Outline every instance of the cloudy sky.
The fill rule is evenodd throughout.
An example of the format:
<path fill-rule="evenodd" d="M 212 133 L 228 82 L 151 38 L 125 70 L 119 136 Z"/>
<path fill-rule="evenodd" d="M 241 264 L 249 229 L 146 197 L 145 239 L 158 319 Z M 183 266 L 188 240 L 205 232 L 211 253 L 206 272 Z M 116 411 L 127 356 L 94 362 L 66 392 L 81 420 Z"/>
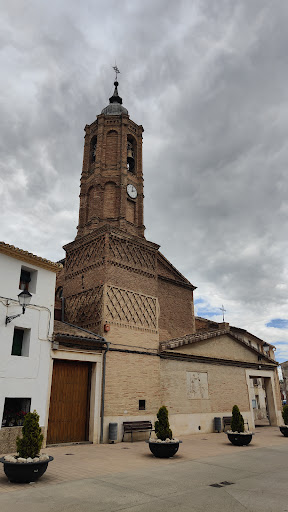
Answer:
<path fill-rule="evenodd" d="M 91 123 L 106 105 L 113 88 L 115 58 L 121 72 L 119 92 L 132 119 L 144 127 L 145 222 L 147 239 L 160 244 L 162 253 L 196 286 L 195 307 L 197 315 L 221 321 L 221 304 L 226 308 L 225 321 L 245 329 L 277 346 L 277 360 L 288 360 L 288 272 L 287 265 L 288 243 L 287 231 L 288 207 L 287 173 L 288 151 L 288 3 L 282 0 L 124 0 L 51 0 L 45 3 L 34 0 L 0 0 L 0 67 L 1 71 L 0 122 L 1 171 L 0 182 L 1 220 L 0 239 L 54 261 L 64 257 L 63 245 L 74 239 L 78 220 L 79 184 L 82 163 L 84 126 Z"/>

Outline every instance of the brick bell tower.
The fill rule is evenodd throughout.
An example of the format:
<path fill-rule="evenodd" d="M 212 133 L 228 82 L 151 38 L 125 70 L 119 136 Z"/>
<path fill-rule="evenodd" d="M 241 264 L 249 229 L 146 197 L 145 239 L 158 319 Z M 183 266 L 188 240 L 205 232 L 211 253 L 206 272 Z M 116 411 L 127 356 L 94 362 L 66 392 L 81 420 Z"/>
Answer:
<path fill-rule="evenodd" d="M 194 331 L 193 305 L 191 297 L 194 287 L 159 253 L 159 245 L 149 241 L 144 236 L 143 213 L 142 128 L 129 118 L 127 109 L 122 106 L 122 100 L 118 93 L 118 84 L 116 75 L 115 89 L 108 105 L 91 125 L 85 127 L 85 137 L 83 166 L 81 178 L 79 224 L 75 240 L 65 246 L 66 256 L 63 270 L 57 279 L 56 300 L 62 294 L 65 305 L 64 317 L 65 321 L 103 335 L 117 345 L 140 347 L 149 347 L 157 352 L 160 341 Z"/>
<path fill-rule="evenodd" d="M 83 165 L 81 180 L 79 221 L 77 238 L 92 232 L 108 223 L 110 226 L 117 227 L 136 236 L 144 237 L 143 212 L 143 184 L 142 161 L 142 139 L 143 127 L 133 122 L 129 117 L 127 109 L 122 106 L 122 99 L 118 93 L 118 80 L 114 81 L 115 90 L 109 101 L 109 105 L 103 109 L 101 113 L 93 123 L 85 127 L 85 139 Z"/>

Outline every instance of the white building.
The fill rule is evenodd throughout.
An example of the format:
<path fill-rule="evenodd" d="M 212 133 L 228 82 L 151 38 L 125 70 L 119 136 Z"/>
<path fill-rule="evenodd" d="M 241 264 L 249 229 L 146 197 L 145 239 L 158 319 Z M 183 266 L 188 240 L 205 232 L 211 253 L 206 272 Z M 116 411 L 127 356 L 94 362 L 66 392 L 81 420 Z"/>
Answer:
<path fill-rule="evenodd" d="M 40 416 L 40 426 L 47 424 L 49 390 L 48 388 L 51 359 L 51 344 L 54 320 L 54 303 L 56 272 L 62 266 L 0 241 L 0 271 L 1 275 L 0 292 L 0 326 L 1 332 L 0 355 L 0 453 L 15 451 L 15 441 L 21 430 L 21 426 L 25 413 L 36 410 Z M 27 289 L 31 295 L 30 304 L 26 307 L 24 315 L 18 300 L 18 294 Z"/>

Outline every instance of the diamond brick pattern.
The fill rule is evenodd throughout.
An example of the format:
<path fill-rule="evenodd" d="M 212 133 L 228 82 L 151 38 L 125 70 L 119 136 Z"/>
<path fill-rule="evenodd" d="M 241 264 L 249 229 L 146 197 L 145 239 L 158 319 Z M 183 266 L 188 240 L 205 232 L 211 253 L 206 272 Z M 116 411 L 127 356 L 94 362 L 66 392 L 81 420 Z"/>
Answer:
<path fill-rule="evenodd" d="M 110 259 L 112 256 L 113 259 L 129 266 L 140 268 L 144 268 L 154 272 L 156 267 L 155 255 L 151 252 L 135 244 L 117 237 L 112 236 L 109 240 L 109 247 Z"/>
<path fill-rule="evenodd" d="M 103 285 L 101 285 L 83 292 L 67 297 L 65 305 L 66 318 L 68 322 L 78 325 L 85 325 L 89 323 L 95 323 L 101 320 L 103 304 Z"/>
<path fill-rule="evenodd" d="M 157 319 L 157 298 L 145 295 L 144 295 L 112 286 L 107 286 L 107 297 L 105 317 L 107 320 L 117 322 L 124 324 L 128 324 L 131 326 L 136 326 L 140 328 L 157 330 L 158 326 Z"/>
<path fill-rule="evenodd" d="M 66 273 L 71 272 L 82 269 L 98 261 L 102 258 L 104 258 L 105 246 L 105 237 L 103 236 L 86 244 L 81 247 L 75 249 L 67 254 L 66 263 Z"/>

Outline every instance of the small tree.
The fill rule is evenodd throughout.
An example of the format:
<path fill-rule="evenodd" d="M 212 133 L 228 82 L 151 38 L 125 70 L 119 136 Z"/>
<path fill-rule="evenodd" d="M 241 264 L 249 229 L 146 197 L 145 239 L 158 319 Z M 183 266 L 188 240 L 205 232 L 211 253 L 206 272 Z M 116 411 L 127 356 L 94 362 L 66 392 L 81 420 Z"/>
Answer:
<path fill-rule="evenodd" d="M 244 432 L 244 420 L 237 405 L 234 405 L 232 410 L 232 414 L 231 429 L 233 432 Z"/>
<path fill-rule="evenodd" d="M 25 458 L 31 457 L 32 458 L 36 457 L 40 452 L 43 440 L 43 435 L 40 428 L 39 423 L 39 416 L 35 409 L 33 413 L 27 413 L 25 417 L 23 426 L 22 431 L 22 438 L 18 437 L 16 441 L 17 449 L 20 457 Z"/>
<path fill-rule="evenodd" d="M 282 415 L 285 425 L 288 425 L 288 405 L 285 405 L 283 406 Z"/>
<path fill-rule="evenodd" d="M 163 440 L 163 441 L 168 438 L 172 440 L 172 431 L 170 428 L 168 417 L 168 411 L 166 407 L 162 405 L 159 410 L 157 414 L 158 421 L 155 422 L 155 431 L 157 438 Z"/>

